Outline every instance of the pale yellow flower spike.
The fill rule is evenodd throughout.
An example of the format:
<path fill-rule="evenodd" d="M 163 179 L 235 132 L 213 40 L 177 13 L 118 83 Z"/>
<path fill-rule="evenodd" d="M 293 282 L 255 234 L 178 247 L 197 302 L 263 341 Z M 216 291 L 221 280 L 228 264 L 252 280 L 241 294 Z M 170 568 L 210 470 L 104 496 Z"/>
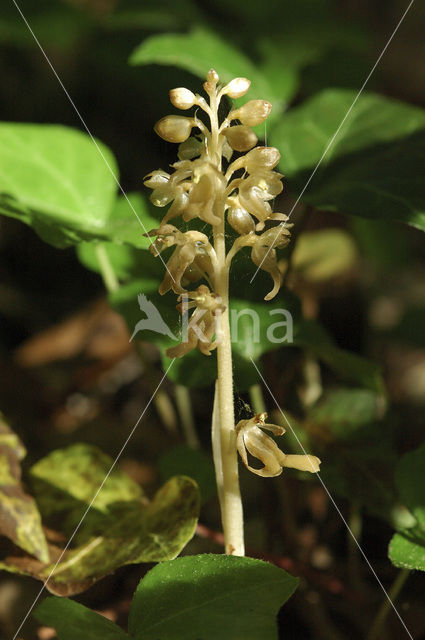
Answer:
<path fill-rule="evenodd" d="M 217 380 L 212 431 L 213 454 L 218 484 L 226 553 L 244 556 L 243 513 L 238 478 L 238 450 L 246 466 L 254 473 L 264 476 L 279 476 L 284 466 L 310 471 L 318 471 L 320 461 L 314 456 L 285 455 L 264 431 L 269 430 L 276 435 L 284 434 L 283 428 L 265 423 L 265 413 L 238 423 L 235 430 L 232 366 L 232 351 L 229 315 L 229 276 L 232 259 L 243 248 L 249 248 L 252 262 L 271 276 L 274 285 L 264 299 L 269 300 L 276 296 L 282 283 L 276 250 L 284 248 L 291 239 L 286 214 L 272 212 L 271 202 L 282 192 L 282 175 L 274 170 L 281 158 L 277 148 L 257 146 L 258 139 L 252 128 L 264 122 L 270 114 L 272 106 L 267 100 L 251 100 L 229 112 L 227 116 L 220 120 L 222 98 L 239 99 L 250 89 L 250 80 L 241 76 L 221 85 L 217 72 L 210 68 L 203 86 L 206 98 L 183 87 L 170 90 L 170 101 L 174 107 L 185 112 L 193 108 L 192 115 L 167 115 L 155 124 L 155 131 L 164 140 L 178 144 L 177 160 L 168 172 L 158 168 L 144 178 L 144 185 L 151 189 L 151 202 L 158 207 L 169 207 L 158 228 L 147 234 L 155 239 L 150 249 L 155 257 L 169 249 L 173 250 L 167 261 L 167 271 L 158 291 L 163 294 L 171 290 L 178 295 L 178 309 L 186 319 L 186 312 L 191 314 L 183 341 L 167 350 L 168 357 L 182 357 L 195 348 L 207 356 L 217 349 Z M 203 222 L 202 231 L 191 230 L 181 231 L 169 222 L 180 216 L 187 224 L 197 218 Z M 262 469 L 255 469 L 248 464 L 248 454 L 258 458 L 264 465 Z M 232 245 L 228 248 L 226 240 L 233 231 L 237 233 Z"/>

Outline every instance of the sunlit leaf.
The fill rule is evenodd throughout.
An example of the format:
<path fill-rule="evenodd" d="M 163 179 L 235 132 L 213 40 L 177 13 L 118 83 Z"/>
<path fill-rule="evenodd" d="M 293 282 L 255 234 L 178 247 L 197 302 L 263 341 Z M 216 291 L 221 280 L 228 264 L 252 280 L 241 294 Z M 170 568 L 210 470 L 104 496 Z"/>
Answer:
<path fill-rule="evenodd" d="M 277 567 L 259 560 L 243 557 L 207 554 L 180 558 L 156 566 L 141 581 L 134 596 L 130 612 L 129 629 L 136 639 L 153 640 L 164 637 L 168 640 L 191 640 L 198 637 L 204 640 L 234 640 L 239 637 L 248 640 L 278 640 L 276 616 L 279 609 L 293 593 L 297 586 L 297 579 Z"/>
<path fill-rule="evenodd" d="M 84 240 L 109 237 L 110 219 L 115 202 L 117 185 L 113 175 L 118 176 L 118 171 L 114 157 L 108 148 L 98 141 L 97 147 L 88 135 L 71 128 L 53 125 L 2 123 L 0 125 L 0 213 L 17 218 L 31 226 L 45 241 L 58 246 L 64 246 Z"/>
<path fill-rule="evenodd" d="M 425 527 L 419 525 L 399 532 L 394 534 L 389 546 L 388 554 L 391 561 L 394 565 L 401 568 L 425 571 Z"/>
<path fill-rule="evenodd" d="M 16 434 L 7 426 L 0 413 L 0 535 L 5 536 L 14 542 L 17 546 L 31 554 L 43 562 L 47 562 L 49 558 L 46 539 L 41 524 L 40 513 L 34 500 L 23 488 L 21 482 L 21 472 L 20 461 L 25 457 L 26 451 Z"/>
<path fill-rule="evenodd" d="M 36 496 L 46 521 L 50 525 L 48 538 L 49 542 L 50 563 L 39 563 L 13 549 L 0 562 L 0 567 L 9 571 L 32 576 L 45 581 L 54 570 L 47 584 L 49 591 L 59 595 L 71 595 L 86 589 L 102 577 L 123 565 L 144 562 L 156 562 L 175 558 L 194 534 L 199 510 L 199 492 L 195 483 L 185 476 L 173 477 L 156 493 L 152 501 L 148 502 L 137 485 L 123 473 L 112 468 L 113 460 L 93 446 L 76 444 L 66 449 L 55 451 L 35 465 L 32 474 Z M 69 536 L 81 522 L 71 545 L 63 554 L 59 541 L 67 542 L 57 531 L 63 531 Z"/>
<path fill-rule="evenodd" d="M 111 458 L 95 446 L 77 443 L 66 448 L 53 451 L 31 467 L 30 474 L 31 483 L 44 521 L 60 516 L 60 527 L 66 533 L 71 535 L 101 485 L 113 462 Z M 80 536 L 86 539 L 89 522 L 95 527 L 100 517 L 113 513 L 114 504 L 121 504 L 142 501 L 143 493 L 140 486 L 118 468 L 114 468 L 108 476 L 87 515 Z"/>

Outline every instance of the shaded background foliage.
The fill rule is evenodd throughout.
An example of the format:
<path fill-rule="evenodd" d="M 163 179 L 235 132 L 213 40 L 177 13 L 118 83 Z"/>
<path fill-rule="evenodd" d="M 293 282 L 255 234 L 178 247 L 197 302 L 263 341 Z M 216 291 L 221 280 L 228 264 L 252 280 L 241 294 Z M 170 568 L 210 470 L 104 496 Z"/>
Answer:
<path fill-rule="evenodd" d="M 393 220 L 408 219 L 423 228 L 423 192 L 418 170 L 423 154 L 423 110 L 425 106 L 424 66 L 413 62 L 423 58 L 423 6 L 415 3 L 366 89 L 405 104 L 372 105 L 362 138 L 362 121 L 352 138 L 343 134 L 338 150 L 318 173 L 294 214 L 295 232 L 334 228 L 348 232 L 358 258 L 335 270 L 342 276 L 315 280 L 317 272 L 299 250 L 294 250 L 290 293 L 282 292 L 278 301 L 293 307 L 301 322 L 294 348 L 268 353 L 262 360 L 264 373 L 279 403 L 287 410 L 302 442 L 326 459 L 322 475 L 353 527 L 359 527 L 362 546 L 387 587 L 396 575 L 386 551 L 394 529 L 407 526 L 401 502 L 415 514 L 422 497 L 413 496 L 397 461 L 422 443 L 425 364 L 423 321 L 425 315 L 423 233 Z M 35 3 L 23 0 L 19 5 L 92 133 L 115 153 L 125 192 L 143 192 L 140 178 L 152 169 L 174 161 L 174 148 L 156 137 L 151 128 L 157 119 L 170 111 L 168 89 L 172 86 L 200 87 L 192 62 L 181 63 L 183 44 L 179 45 L 181 68 L 162 64 L 153 37 L 202 30 L 205 43 L 210 35 L 246 58 L 273 100 L 275 120 L 265 132 L 282 153 L 287 189 L 278 207 L 288 211 L 324 147 L 313 138 L 312 122 L 328 140 L 386 42 L 405 7 L 402 2 L 297 1 L 142 2 L 134 0 L 45 0 Z M 28 449 L 23 472 L 53 449 L 84 441 L 114 457 L 142 411 L 161 375 L 161 362 L 155 346 L 145 343 L 143 365 L 128 343 L 127 327 L 106 301 L 102 282 L 91 262 L 90 247 L 79 247 L 79 260 L 74 249 L 54 249 L 19 221 L 0 217 L 0 312 L 2 316 L 0 408 Z M 373 617 L 383 595 L 349 541 L 339 517 L 317 483 L 299 481 L 295 475 L 264 482 L 242 475 L 249 548 L 293 563 L 283 566 L 302 578 L 301 587 L 281 612 L 280 637 L 303 638 L 364 637 L 369 616 L 359 619 L 359 608 L 367 602 Z M 0 9 L 0 118 L 7 122 L 55 123 L 81 129 L 82 125 L 11 1 Z M 212 476 L 205 459 L 193 458 L 175 421 L 175 409 L 164 416 L 151 407 L 121 462 L 121 467 L 151 495 L 175 473 L 186 473 L 198 481 L 204 503 L 200 520 L 209 532 L 219 526 Z M 90 589 L 78 599 L 125 625 L 132 594 L 147 565 L 122 568 Z M 152 292 L 162 269 L 130 248 L 113 258 L 124 284 L 111 303 L 123 311 L 142 289 Z M 0 588 L 11 609 L 1 615 L 2 634 L 12 634 L 40 585 L 3 574 Z M 415 638 L 422 638 L 420 575 L 412 574 L 401 598 L 403 617 Z M 250 345 L 244 340 L 236 346 L 237 417 L 249 416 L 247 388 L 258 380 L 244 356 Z M 251 264 L 242 256 L 236 263 L 233 285 L 238 297 L 259 303 L 267 279 L 258 277 L 250 288 Z M 324 396 L 309 409 L 303 399 L 303 357 L 321 360 Z M 405 190 L 410 200 L 406 209 L 386 200 L 365 198 L 358 188 L 372 178 Z M 193 411 L 201 445 L 209 452 L 210 387 L 192 392 Z M 173 380 L 197 385 L 196 359 L 181 362 Z M 196 536 L 185 551 L 190 554 L 221 550 L 211 539 Z M 423 531 L 413 530 L 392 541 L 391 558 L 397 560 L 397 546 L 423 540 Z M 379 364 L 384 374 L 389 410 L 385 413 L 373 363 Z M 318 263 L 331 254 L 346 257 L 351 250 L 346 244 L 339 248 L 326 242 Z M 370 358 L 372 369 L 364 369 L 337 348 Z M 402 638 L 398 620 L 390 619 L 385 637 Z M 130 55 L 140 46 L 145 65 L 128 64 Z M 339 213 L 380 215 L 380 221 L 344 216 Z M 30 620 L 22 636 L 33 638 L 37 624 Z M 310 245 L 305 238 L 307 257 L 317 245 L 316 235 Z M 210 361 L 202 372 L 204 384 L 213 367 Z M 164 389 L 174 399 L 173 382 L 166 381 Z M 316 104 L 322 105 L 323 122 L 318 121 Z M 411 117 L 417 124 L 410 130 L 405 127 Z M 265 398 L 270 413 L 275 409 L 270 398 Z M 345 187 L 354 174 L 355 187 Z M 336 110 L 333 94 L 343 106 Z"/>

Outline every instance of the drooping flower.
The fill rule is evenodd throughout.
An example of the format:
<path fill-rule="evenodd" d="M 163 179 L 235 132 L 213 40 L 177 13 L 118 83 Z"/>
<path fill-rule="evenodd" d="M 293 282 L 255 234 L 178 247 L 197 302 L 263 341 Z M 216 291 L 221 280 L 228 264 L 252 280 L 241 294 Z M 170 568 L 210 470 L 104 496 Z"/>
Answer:
<path fill-rule="evenodd" d="M 224 311 L 225 308 L 221 301 L 220 297 L 210 291 L 208 287 L 204 285 L 200 285 L 195 291 L 182 293 L 178 298 L 179 302 L 178 309 L 183 315 L 191 309 L 194 309 L 187 327 L 187 335 L 183 341 L 178 345 L 170 348 L 166 351 L 168 357 L 181 357 L 193 349 L 197 348 L 205 355 L 211 355 L 211 351 L 215 349 L 217 345 L 213 338 L 216 333 L 216 316 Z"/>
<path fill-rule="evenodd" d="M 274 440 L 263 431 L 268 430 L 276 436 L 284 435 L 285 431 L 284 427 L 266 423 L 267 413 L 261 413 L 247 420 L 242 420 L 236 425 L 237 449 L 245 465 L 251 472 L 264 477 L 274 477 L 280 475 L 284 467 L 313 472 L 318 472 L 320 467 L 320 459 L 312 455 L 300 455 L 286 454 L 281 451 Z M 258 469 L 251 466 L 248 461 L 248 453 L 262 462 L 264 466 Z"/>
<path fill-rule="evenodd" d="M 212 277 L 213 271 L 213 262 L 215 258 L 215 252 L 206 235 L 200 232 L 192 230 L 183 233 L 171 225 L 167 224 L 149 233 L 149 236 L 156 235 L 157 239 L 152 244 L 150 249 L 153 254 L 157 256 L 166 248 L 176 245 L 174 251 L 166 264 L 166 272 L 163 280 L 159 288 L 159 293 L 162 295 L 171 290 L 178 294 L 186 292 L 181 283 L 182 278 L 189 267 L 198 260 L 197 265 L 200 268 L 206 273 L 207 277 Z"/>

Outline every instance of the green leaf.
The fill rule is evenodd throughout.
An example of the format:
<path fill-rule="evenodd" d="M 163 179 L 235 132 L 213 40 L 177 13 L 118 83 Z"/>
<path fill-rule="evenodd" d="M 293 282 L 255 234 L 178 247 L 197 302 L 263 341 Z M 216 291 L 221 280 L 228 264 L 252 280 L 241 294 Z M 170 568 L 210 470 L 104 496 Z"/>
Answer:
<path fill-rule="evenodd" d="M 363 93 L 352 109 L 322 161 L 303 197 L 304 201 L 317 207 L 335 210 L 370 218 L 395 219 L 425 229 L 425 203 L 421 185 L 420 160 L 423 156 L 425 147 L 425 110 L 377 95 Z M 280 167 L 289 180 L 290 188 L 300 193 L 354 101 L 357 93 L 351 90 L 331 89 L 322 92 L 288 113 L 270 133 L 271 142 L 281 150 L 282 158 Z"/>
<path fill-rule="evenodd" d="M 7 425 L 0 413 L 0 535 L 7 537 L 22 549 L 33 555 L 42 562 L 48 562 L 49 558 L 46 539 L 42 529 L 40 513 L 34 500 L 23 488 L 21 482 L 21 471 L 20 462 L 26 455 L 25 449 L 17 436 Z"/>
<path fill-rule="evenodd" d="M 47 242 L 61 247 L 84 240 L 108 237 L 111 213 L 115 202 L 117 185 L 113 175 L 118 176 L 118 171 L 114 157 L 108 148 L 98 141 L 98 149 L 89 136 L 77 130 L 61 126 L 6 123 L 2 122 L 0 128 L 0 213 L 17 218 L 29 225 Z"/>
<path fill-rule="evenodd" d="M 103 226 L 97 233 L 95 237 L 99 239 L 103 238 L 119 245 L 124 244 L 130 245 L 139 249 L 148 249 L 152 242 L 149 238 L 144 237 L 145 233 L 158 226 L 158 221 L 152 214 L 153 205 L 141 194 L 134 192 L 130 192 L 125 196 L 119 196 L 117 200 L 113 203 L 113 208 L 111 214 L 103 222 Z"/>
<path fill-rule="evenodd" d="M 420 570 L 425 571 L 425 529 L 421 527 L 413 527 L 415 528 L 406 529 L 398 533 L 395 533 L 390 543 L 388 553 L 389 558 L 394 565 L 401 568 Z"/>
<path fill-rule="evenodd" d="M 392 539 L 389 548 L 389 557 L 395 566 L 411 569 L 417 569 L 425 571 L 425 488 L 423 480 L 425 476 L 425 441 L 418 448 L 403 455 L 397 466 L 395 474 L 395 481 L 402 500 L 415 519 L 414 525 L 395 534 Z"/>
<path fill-rule="evenodd" d="M 140 277 L 141 273 L 158 272 L 158 267 L 163 267 L 162 263 L 157 264 L 151 254 L 139 250 L 148 249 L 151 244 L 152 240 L 144 236 L 144 229 L 149 231 L 157 226 L 158 222 L 150 215 L 150 206 L 141 194 L 135 193 L 127 193 L 128 200 L 122 196 L 118 197 L 106 229 L 110 242 L 103 242 L 107 255 L 117 277 L 126 280 L 132 277 Z M 96 243 L 90 242 L 81 242 L 76 247 L 78 259 L 87 268 L 98 273 L 102 272 L 96 252 Z"/>
<path fill-rule="evenodd" d="M 403 455 L 396 469 L 395 476 L 396 484 L 403 501 L 416 519 L 418 523 L 425 527 L 425 484 L 421 479 L 425 478 L 425 442 L 416 449 Z"/>
<path fill-rule="evenodd" d="M 130 636 L 115 624 L 109 620 L 86 607 L 81 604 L 66 598 L 52 597 L 47 597 L 35 610 L 34 615 L 37 620 L 45 625 L 53 627 L 56 630 L 59 640 L 75 640 L 82 637 L 86 640 L 129 640 Z"/>
<path fill-rule="evenodd" d="M 234 640 L 239 637 L 248 640 L 278 640 L 276 617 L 279 609 L 293 593 L 297 586 L 298 580 L 279 568 L 259 560 L 242 557 L 209 554 L 182 558 L 157 565 L 140 582 L 133 599 L 130 612 L 129 629 L 136 639 L 157 640 L 161 637 L 170 640 L 192 640 L 197 637 L 206 640 Z"/>
<path fill-rule="evenodd" d="M 53 451 L 32 466 L 30 473 L 30 479 L 43 519 L 49 519 L 59 515 L 61 527 L 68 535 L 72 533 L 104 480 L 113 462 L 109 456 L 96 447 L 78 442 L 66 448 Z M 143 494 L 140 486 L 118 468 L 114 468 L 103 485 L 84 521 L 80 537 L 87 538 L 87 531 L 92 518 L 95 526 L 101 516 L 110 514 L 115 504 L 131 503 L 142 500 Z"/>
<path fill-rule="evenodd" d="M 195 483 L 189 478 L 181 476 L 171 478 L 155 495 L 152 501 L 148 502 L 138 485 L 117 469 L 111 469 L 114 461 L 95 447 L 89 445 L 77 444 L 62 450 L 54 451 L 34 466 L 31 473 L 37 500 L 49 526 L 69 534 L 82 522 L 70 546 L 55 569 L 47 585 L 50 591 L 59 595 L 71 595 L 86 589 L 102 577 L 123 565 L 144 562 L 156 562 L 175 558 L 194 534 L 199 511 L 199 492 Z M 17 558 L 13 555 L 0 561 L 0 567 L 9 571 L 31 575 L 42 580 L 48 578 L 55 565 L 35 563 L 28 558 Z M 56 542 L 49 547 L 51 560 L 59 559 L 61 551 Z M 102 490 L 96 495 L 102 482 Z"/>
<path fill-rule="evenodd" d="M 181 67 L 204 80 L 208 71 L 212 66 L 217 72 L 221 81 L 225 83 L 238 76 L 247 77 L 251 82 L 251 88 L 248 94 L 249 99 L 262 99 L 269 100 L 273 105 L 273 117 L 277 116 L 281 109 L 283 101 L 292 94 L 293 88 L 292 72 L 288 71 L 281 64 L 281 74 L 288 73 L 287 90 L 286 96 L 284 85 L 280 82 L 278 93 L 271 81 L 259 70 L 258 66 L 232 44 L 218 36 L 214 32 L 203 27 L 198 27 L 187 34 L 170 34 L 156 35 L 148 38 L 134 50 L 130 58 L 130 64 L 136 65 L 149 64 L 157 64 Z"/>
<path fill-rule="evenodd" d="M 193 478 L 199 487 L 201 499 L 201 503 L 208 501 L 211 497 L 216 495 L 216 483 L 214 467 L 211 456 L 200 450 L 195 450 L 185 445 L 179 445 L 168 450 L 159 460 L 158 466 L 162 479 L 165 481 L 176 475 L 184 475 Z"/>

